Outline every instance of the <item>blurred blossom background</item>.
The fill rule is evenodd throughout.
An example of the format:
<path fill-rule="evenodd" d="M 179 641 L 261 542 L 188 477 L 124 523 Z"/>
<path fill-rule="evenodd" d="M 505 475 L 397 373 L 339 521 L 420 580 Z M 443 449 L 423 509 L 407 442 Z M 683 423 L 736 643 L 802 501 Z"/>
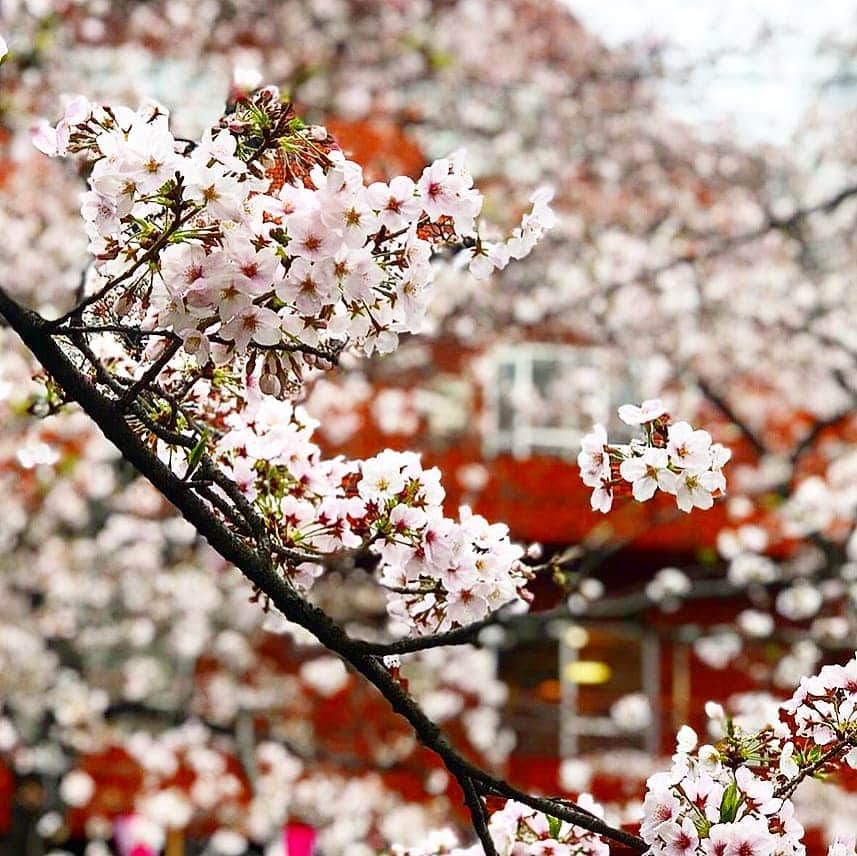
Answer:
<path fill-rule="evenodd" d="M 824 662 L 845 662 L 857 646 L 857 239 L 857 1 L 835 0 L 822 8 L 762 0 L 709 4 L 576 0 L 149 0 L 0 0 L 0 31 L 10 47 L 0 80 L 0 284 L 48 315 L 71 306 L 88 258 L 79 209 L 85 179 L 72 161 L 46 159 L 31 144 L 31 132 L 43 119 L 55 124 L 72 95 L 133 106 L 151 98 L 167 108 L 175 135 L 193 139 L 218 119 L 232 90 L 276 83 L 309 122 L 325 125 L 371 181 L 420 174 L 426 163 L 463 147 L 498 234 L 516 224 L 536 188 L 552 186 L 559 223 L 527 259 L 481 282 L 468 276 L 459 257 L 442 260 L 422 335 L 404 337 L 397 353 L 370 361 L 346 354 L 341 368 L 314 381 L 304 399 L 327 453 L 356 457 L 412 448 L 443 471 L 449 509 L 465 503 L 530 547 L 532 609 L 486 629 L 479 644 L 408 655 L 400 666 L 413 694 L 468 754 L 532 790 L 569 796 L 590 790 L 614 823 L 638 821 L 645 778 L 663 766 L 681 724 L 718 738 L 703 708 L 712 698 L 752 724 Z M 4 326 L 0 342 L 0 854 L 371 856 L 422 842 L 433 828 L 468 828 L 458 786 L 379 696 L 298 628 L 251 600 L 250 588 L 117 453 L 83 414 L 69 407 L 54 414 L 32 359 Z M 655 398 L 732 449 L 728 494 L 709 512 L 679 513 L 673 503 L 616 501 L 610 518 L 594 512 L 576 464 L 581 437 L 597 422 L 625 442 L 618 405 Z M 378 639 L 388 629 L 384 595 L 360 563 L 319 579 L 311 597 L 356 634 Z M 796 795 L 813 853 L 853 825 L 857 779 L 808 785 Z"/>

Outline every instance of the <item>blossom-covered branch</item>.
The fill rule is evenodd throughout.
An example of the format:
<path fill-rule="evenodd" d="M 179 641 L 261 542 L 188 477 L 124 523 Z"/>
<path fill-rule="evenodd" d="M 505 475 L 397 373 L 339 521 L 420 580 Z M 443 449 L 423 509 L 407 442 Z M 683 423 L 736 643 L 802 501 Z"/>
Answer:
<path fill-rule="evenodd" d="M 482 798 L 495 793 L 547 808 L 557 818 L 637 847 L 642 843 L 578 806 L 529 797 L 473 765 L 454 750 L 399 683 L 395 667 L 364 651 L 304 596 L 328 560 L 346 551 L 370 549 L 380 557 L 380 582 L 391 591 L 390 614 L 418 634 L 466 625 L 506 602 L 525 599 L 526 571 L 505 530 L 463 509 L 459 522 L 444 517 L 438 471 L 421 469 L 418 456 L 387 451 L 366 461 L 323 460 L 311 440 L 312 420 L 289 401 L 309 373 L 336 362 L 313 360 L 315 348 L 334 354 L 349 345 L 370 352 L 395 347 L 398 333 L 418 329 L 433 246 L 463 246 L 477 275 L 528 252 L 552 218 L 545 193 L 534 196 L 532 211 L 508 241 L 488 247 L 473 228 L 481 202 L 459 159 L 434 162 L 417 185 L 364 188 L 358 166 L 341 158 L 326 131 L 304 127 L 272 88 L 240 102 L 196 147 L 177 144 L 157 106 L 136 112 L 74 100 L 57 128 L 42 127 L 35 142 L 50 155 L 76 154 L 93 164 L 83 214 L 96 264 L 86 294 L 72 311 L 49 323 L 0 292 L 0 311 L 47 370 L 63 397 L 79 403 L 127 458 L 163 492 L 221 555 L 245 573 L 266 603 L 309 631 L 371 681 L 460 781 L 486 854 L 494 853 Z"/>
<path fill-rule="evenodd" d="M 439 729 L 420 709 L 388 668 L 376 657 L 365 653 L 323 612 L 309 603 L 276 569 L 271 554 L 237 536 L 195 495 L 191 486 L 178 476 L 142 442 L 133 427 L 133 416 L 125 415 L 117 401 L 108 399 L 96 389 L 54 342 L 43 319 L 19 306 L 0 288 L 0 312 L 69 397 L 80 405 L 128 460 L 167 497 L 223 557 L 234 564 L 272 605 L 290 620 L 308 630 L 325 646 L 340 656 L 379 689 L 395 711 L 405 717 L 425 745 L 439 754 L 450 771 L 466 787 L 475 787 L 482 796 L 497 794 L 514 798 L 540 809 L 548 807 L 552 816 L 642 850 L 642 842 L 635 836 L 605 824 L 601 819 L 573 805 L 527 796 L 469 762 L 450 745 Z M 473 820 L 477 831 L 485 826 L 477 815 Z M 490 854 L 491 841 L 483 840 L 486 852 Z"/>
<path fill-rule="evenodd" d="M 715 495 L 723 495 L 727 488 L 722 469 L 732 456 L 730 450 L 719 443 L 713 443 L 708 431 L 694 430 L 688 422 L 672 423 L 662 402 L 658 398 L 642 402 L 642 406 L 624 405 L 619 409 L 619 417 L 628 425 L 642 427 L 644 438 L 622 445 L 609 443 L 605 429 L 600 424 L 581 441 L 582 450 L 578 458 L 583 483 L 594 488 L 591 503 L 593 509 L 606 513 L 611 509 L 615 490 L 629 486 L 635 499 L 642 502 L 651 499 L 658 490 L 674 495 L 679 509 L 689 513 L 694 507 L 705 509 L 712 508 Z"/>
<path fill-rule="evenodd" d="M 386 452 L 364 462 L 324 461 L 311 436 L 316 423 L 292 403 L 306 377 L 332 367 L 345 347 L 384 352 L 395 348 L 400 333 L 420 330 L 432 275 L 431 253 L 452 246 L 469 255 L 476 274 L 526 254 L 553 220 L 547 192 L 534 194 L 532 210 L 506 242 L 489 244 L 481 239 L 475 221 L 482 204 L 460 154 L 431 164 L 417 183 L 404 177 L 364 186 L 360 165 L 345 159 L 323 127 L 305 126 L 273 87 L 244 98 L 193 147 L 175 141 L 162 110 L 153 104 L 136 111 L 73 99 L 57 127 L 42 126 L 33 137 L 37 146 L 52 156 L 73 154 L 92 166 L 82 212 L 96 264 L 85 296 L 74 309 L 47 325 L 51 333 L 87 350 L 91 370 L 126 407 L 132 403 L 166 459 L 185 459 L 185 480 L 206 472 L 200 463 L 215 461 L 233 478 L 253 515 L 244 522 L 265 536 L 291 582 L 307 592 L 328 557 L 368 548 L 380 557 L 380 581 L 390 593 L 390 613 L 420 633 L 442 631 L 477 620 L 507 601 L 524 598 L 527 575 L 504 529 L 464 510 L 458 523 L 444 517 L 438 470 L 422 470 L 417 456 Z"/>

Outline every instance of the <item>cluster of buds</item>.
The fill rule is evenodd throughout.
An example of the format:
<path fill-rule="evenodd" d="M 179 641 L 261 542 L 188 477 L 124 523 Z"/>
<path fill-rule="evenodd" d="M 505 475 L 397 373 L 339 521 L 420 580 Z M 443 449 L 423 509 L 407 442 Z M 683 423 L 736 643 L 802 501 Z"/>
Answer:
<path fill-rule="evenodd" d="M 592 509 L 607 513 L 611 508 L 615 491 L 629 487 L 633 496 L 639 502 L 651 499 L 658 490 L 675 496 L 678 508 L 687 513 L 696 507 L 703 509 L 711 508 L 715 495 L 725 494 L 726 484 L 722 469 L 731 457 L 731 451 L 719 443 L 713 443 L 710 433 L 695 429 L 687 422 L 672 422 L 661 399 L 645 400 L 640 407 L 628 404 L 621 406 L 618 411 L 620 419 L 627 424 L 640 427 L 644 436 L 627 444 L 610 444 L 604 426 L 598 425 L 582 439 L 578 462 L 583 483 L 593 488 L 591 503 Z"/>

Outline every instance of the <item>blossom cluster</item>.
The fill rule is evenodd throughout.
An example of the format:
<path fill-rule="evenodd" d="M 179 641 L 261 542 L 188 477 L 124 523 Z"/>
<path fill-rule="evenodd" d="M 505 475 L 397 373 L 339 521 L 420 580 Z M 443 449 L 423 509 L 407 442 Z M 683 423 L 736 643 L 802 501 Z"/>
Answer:
<path fill-rule="evenodd" d="M 745 765 L 733 771 L 718 764 L 710 771 L 702 760 L 680 754 L 670 771 L 656 774 L 649 779 L 640 834 L 656 856 L 688 856 L 692 854 L 765 856 L 774 853 L 802 855 L 803 851 L 800 841 L 804 829 L 794 816 L 794 808 L 789 798 L 776 798 L 774 784 L 757 776 Z"/>
<path fill-rule="evenodd" d="M 323 569 L 323 558 L 369 549 L 380 558 L 379 580 L 389 592 L 388 613 L 417 633 L 439 632 L 475 621 L 508 602 L 525 600 L 528 575 L 521 560 L 523 549 L 511 543 L 506 525 L 490 523 L 463 506 L 457 521 L 443 514 L 444 493 L 438 468 L 423 469 L 416 453 L 387 450 L 365 460 L 325 459 L 311 438 L 316 423 L 300 408 L 248 388 L 248 403 L 244 410 L 226 417 L 230 428 L 218 444 L 223 460 L 239 486 L 266 519 L 283 559 L 284 569 L 293 584 L 306 591 Z M 288 551 L 299 551 L 310 560 L 303 561 Z"/>
<path fill-rule="evenodd" d="M 804 678 L 796 692 L 778 711 L 778 722 L 747 734 L 713 702 L 705 710 L 727 734 L 718 746 L 704 745 L 697 749 L 697 735 L 685 725 L 679 732 L 677 750 L 671 771 L 654 774 L 648 781 L 640 834 L 656 856 L 687 856 L 691 854 L 767 856 L 771 854 L 803 854 L 803 828 L 797 818 L 790 798 L 799 783 L 809 776 L 826 775 L 846 766 L 857 768 L 857 751 L 854 747 L 857 728 L 857 656 L 844 666 L 826 665 L 817 676 Z"/>
<path fill-rule="evenodd" d="M 346 159 L 323 126 L 305 126 L 273 86 L 237 100 L 234 109 L 197 142 L 177 140 L 170 131 L 167 114 L 156 104 L 145 104 L 136 112 L 122 106 L 99 106 L 80 96 L 71 101 L 57 126 L 42 125 L 34 134 L 34 144 L 49 156 L 79 155 L 91 168 L 81 210 L 95 263 L 88 293 L 99 298 L 99 319 L 118 319 L 155 336 L 148 355 L 155 357 L 171 342 L 178 342 L 201 365 L 235 363 L 256 376 L 265 394 L 288 396 L 301 381 L 305 367 L 332 361 L 348 342 L 366 353 L 394 351 L 400 333 L 420 331 L 424 318 L 435 248 L 454 246 L 467 251 L 473 273 L 481 277 L 528 253 L 554 220 L 547 190 L 535 193 L 531 210 L 507 241 L 483 243 L 475 223 L 483 203 L 460 153 L 434 161 L 416 182 L 405 176 L 365 185 L 361 165 Z"/>
<path fill-rule="evenodd" d="M 721 444 L 712 442 L 711 434 L 703 430 L 695 430 L 687 421 L 672 423 L 661 399 L 645 400 L 640 407 L 628 404 L 619 407 L 619 417 L 626 425 L 641 426 L 644 436 L 627 444 L 610 444 L 603 425 L 596 425 L 593 431 L 582 439 L 578 462 L 584 484 L 594 489 L 591 499 L 592 509 L 606 513 L 611 509 L 615 489 L 630 486 L 633 497 L 641 502 L 651 499 L 658 490 L 675 496 L 678 508 L 689 513 L 694 507 L 705 509 L 712 508 L 715 495 L 726 493 L 726 482 L 722 469 L 731 457 L 731 451 Z"/>
<path fill-rule="evenodd" d="M 548 816 L 522 804 L 509 799 L 501 811 L 495 812 L 490 819 L 489 828 L 493 840 L 501 856 L 538 856 L 549 853 L 559 856 L 608 856 L 610 848 L 599 836 L 584 829 Z M 604 818 L 603 808 L 588 794 L 581 794 L 576 803 L 579 808 L 599 818 Z"/>
<path fill-rule="evenodd" d="M 514 800 L 508 800 L 502 809 L 493 813 L 487 827 L 499 856 L 609 856 L 610 846 L 594 833 L 542 813 Z M 437 856 L 444 853 L 450 856 L 481 856 L 484 852 L 480 845 L 467 848 L 456 847 L 456 836 L 450 830 L 441 830 L 432 834 L 423 845 L 415 848 L 393 848 L 393 856 Z M 581 794 L 576 803 L 579 808 L 595 817 L 604 818 L 603 808 L 588 794 Z"/>
<path fill-rule="evenodd" d="M 836 665 L 825 665 L 817 675 L 803 678 L 794 694 L 784 706 L 784 711 L 794 720 L 794 733 L 797 738 L 809 741 L 818 746 L 831 748 L 838 741 L 847 752 L 842 756 L 848 765 L 857 769 L 857 749 L 851 747 L 857 733 L 857 656 L 844 666 Z"/>
<path fill-rule="evenodd" d="M 324 127 L 304 125 L 273 86 L 237 98 L 228 113 L 198 141 L 176 139 L 162 108 L 148 103 L 137 111 L 73 98 L 57 126 L 42 125 L 33 135 L 37 148 L 52 156 L 77 155 L 88 167 L 88 184 L 81 210 L 94 262 L 79 309 L 56 323 L 60 336 L 84 328 L 94 351 L 124 383 L 156 381 L 172 409 L 172 425 L 196 433 L 199 451 L 217 459 L 261 515 L 271 535 L 277 560 L 294 586 L 307 591 L 330 557 L 373 553 L 378 557 L 380 583 L 389 590 L 388 611 L 402 628 L 427 633 L 464 625 L 511 601 L 524 601 L 527 576 L 505 526 L 493 525 L 464 507 L 457 521 L 445 517 L 439 470 L 423 470 L 417 456 L 386 451 L 366 461 L 323 460 L 311 437 L 315 423 L 287 400 L 298 395 L 308 370 L 329 368 L 347 345 L 367 353 L 393 351 L 400 333 L 421 329 L 436 248 L 458 249 L 477 278 L 526 255 L 553 221 L 548 190 L 534 193 L 531 210 L 505 242 L 484 242 L 475 223 L 483 204 L 459 153 L 433 162 L 416 182 L 405 176 L 366 185 L 360 165 L 346 159 Z M 161 458 L 173 465 L 177 449 L 163 438 L 155 443 Z M 158 422 L 165 413 L 146 400 L 147 415 Z M 189 478 L 200 457 L 190 453 L 185 478 Z"/>

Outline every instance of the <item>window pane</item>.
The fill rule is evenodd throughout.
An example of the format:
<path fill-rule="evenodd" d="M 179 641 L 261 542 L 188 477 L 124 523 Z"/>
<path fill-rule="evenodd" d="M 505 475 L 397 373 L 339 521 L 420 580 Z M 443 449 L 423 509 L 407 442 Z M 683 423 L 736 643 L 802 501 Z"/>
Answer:
<path fill-rule="evenodd" d="M 581 437 L 597 422 L 606 425 L 618 441 L 627 440 L 628 428 L 615 417 L 619 404 L 635 400 L 632 393 L 629 398 L 630 374 L 622 368 L 608 365 L 605 352 L 596 347 L 524 343 L 503 348 L 497 360 L 493 380 L 496 386 L 485 395 L 486 406 L 493 411 L 485 423 L 497 436 L 486 437 L 486 442 L 492 451 L 513 451 L 519 454 L 536 453 L 572 457 L 577 454 Z"/>

